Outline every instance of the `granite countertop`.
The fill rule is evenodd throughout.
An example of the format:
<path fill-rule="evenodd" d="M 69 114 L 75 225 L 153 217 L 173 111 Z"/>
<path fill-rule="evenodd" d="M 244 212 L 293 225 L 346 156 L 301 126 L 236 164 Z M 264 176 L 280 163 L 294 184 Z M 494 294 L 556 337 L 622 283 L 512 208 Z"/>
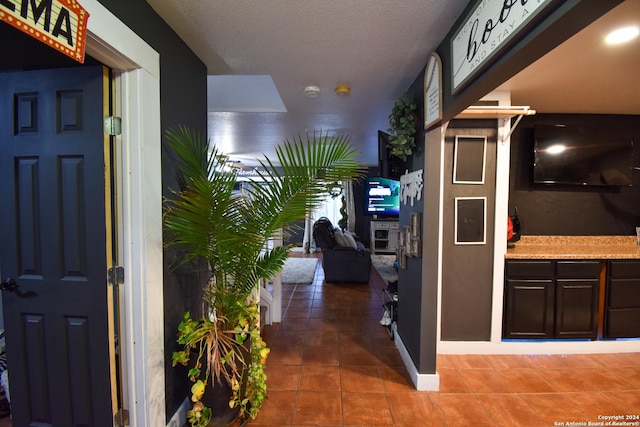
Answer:
<path fill-rule="evenodd" d="M 520 241 L 516 242 L 514 248 L 509 248 L 505 256 L 508 259 L 575 259 L 640 259 L 640 245 L 638 245 L 636 236 L 522 236 Z"/>

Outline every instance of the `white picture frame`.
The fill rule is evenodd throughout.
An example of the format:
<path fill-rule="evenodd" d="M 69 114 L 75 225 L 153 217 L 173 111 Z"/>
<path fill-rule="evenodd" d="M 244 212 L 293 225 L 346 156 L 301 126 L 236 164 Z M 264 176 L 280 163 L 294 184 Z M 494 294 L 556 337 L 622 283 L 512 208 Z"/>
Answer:
<path fill-rule="evenodd" d="M 411 256 L 411 230 L 410 226 L 404 226 L 401 232 L 404 236 L 403 235 L 404 245 L 404 249 L 405 253 Z"/>
<path fill-rule="evenodd" d="M 486 245 L 486 239 L 487 197 L 456 197 L 454 201 L 455 205 L 454 212 L 455 212 L 454 227 L 454 245 Z"/>
<path fill-rule="evenodd" d="M 430 52 L 424 75 L 424 103 L 425 119 L 424 128 L 427 129 L 434 125 L 442 120 L 443 116 L 442 89 L 442 62 L 439 56 L 436 52 Z"/>
<path fill-rule="evenodd" d="M 410 216 L 411 237 L 414 238 L 420 239 L 420 218 L 421 216 L 419 212 L 413 212 Z"/>
<path fill-rule="evenodd" d="M 486 164 L 487 136 L 469 135 L 457 135 L 455 138 L 453 167 L 453 184 L 469 184 L 480 185 L 484 184 L 485 178 Z"/>

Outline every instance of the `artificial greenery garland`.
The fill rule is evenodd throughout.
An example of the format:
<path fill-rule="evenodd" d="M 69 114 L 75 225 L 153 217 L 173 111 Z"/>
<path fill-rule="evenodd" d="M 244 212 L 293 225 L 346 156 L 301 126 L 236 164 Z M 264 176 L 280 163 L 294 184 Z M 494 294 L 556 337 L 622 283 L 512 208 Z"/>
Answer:
<path fill-rule="evenodd" d="M 415 147 L 416 119 L 415 115 L 416 105 L 407 93 L 395 102 L 391 113 L 388 117 L 390 126 L 388 130 L 390 134 L 388 146 L 391 150 L 391 155 L 406 161 L 408 156 L 412 155 Z"/>

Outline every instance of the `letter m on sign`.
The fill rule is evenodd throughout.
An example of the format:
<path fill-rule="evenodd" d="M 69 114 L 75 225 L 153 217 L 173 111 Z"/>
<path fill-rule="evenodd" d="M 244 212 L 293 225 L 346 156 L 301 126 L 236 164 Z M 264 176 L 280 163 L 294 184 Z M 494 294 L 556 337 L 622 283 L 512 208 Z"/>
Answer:
<path fill-rule="evenodd" d="M 83 64 L 84 60 L 87 22 L 89 17 L 88 12 L 75 0 L 0 0 L 0 20 L 22 31 L 32 37 Z"/>

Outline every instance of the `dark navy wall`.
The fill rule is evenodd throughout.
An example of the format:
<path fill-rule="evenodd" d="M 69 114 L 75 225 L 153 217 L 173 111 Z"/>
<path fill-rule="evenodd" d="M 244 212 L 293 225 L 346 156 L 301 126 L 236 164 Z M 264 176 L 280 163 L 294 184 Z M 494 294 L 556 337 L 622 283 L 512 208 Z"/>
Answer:
<path fill-rule="evenodd" d="M 398 270 L 398 333 L 414 364 L 420 373 L 435 373 L 435 342 L 436 298 L 429 298 L 425 301 L 423 296 L 428 295 L 437 295 L 437 284 L 422 280 L 422 257 L 407 257 L 406 268 Z M 423 86 L 424 76 L 423 71 L 407 91 L 417 105 L 416 113 L 419 123 L 415 137 L 416 147 L 414 154 L 407 160 L 407 170 L 411 172 L 424 169 L 425 157 L 425 135 L 422 123 L 424 123 L 424 99 Z M 414 200 L 414 205 L 401 203 L 399 226 L 401 230 L 410 224 L 411 213 L 419 212 L 423 220 L 433 220 L 423 216 L 424 204 L 424 196 L 418 200 Z M 421 237 L 425 234 L 421 231 Z M 425 345 L 428 350 L 423 349 Z"/>

